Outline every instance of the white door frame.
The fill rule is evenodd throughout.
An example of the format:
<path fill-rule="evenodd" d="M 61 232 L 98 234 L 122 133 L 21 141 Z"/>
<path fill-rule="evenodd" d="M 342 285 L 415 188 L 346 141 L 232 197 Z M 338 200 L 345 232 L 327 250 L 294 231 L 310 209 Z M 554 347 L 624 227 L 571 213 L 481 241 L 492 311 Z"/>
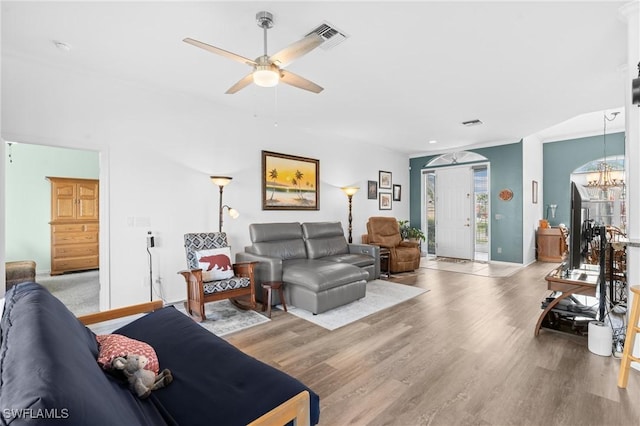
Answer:
<path fill-rule="evenodd" d="M 428 183 L 428 176 L 430 173 L 434 173 L 439 169 L 451 167 L 469 166 L 471 169 L 475 169 L 479 167 L 485 167 L 487 171 L 487 190 L 490 195 L 491 183 L 491 176 L 490 163 L 488 162 L 482 162 L 456 165 L 433 168 L 426 168 L 421 170 L 421 199 L 420 203 L 421 209 L 421 227 L 423 232 L 428 236 L 428 223 L 426 219 L 427 215 L 427 202 L 426 191 Z M 491 261 L 491 198 L 489 195 L 487 203 L 487 214 L 489 230 L 488 235 L 488 260 Z M 475 245 L 475 237 L 476 227 L 475 212 L 473 211 L 475 204 L 475 199 L 473 200 L 471 213 L 473 220 L 471 221 L 472 225 L 471 233 L 472 239 L 471 241 L 473 257 L 474 259 L 476 250 Z M 472 192 L 475 196 L 475 191 L 473 187 L 473 183 L 471 183 L 472 187 Z M 437 233 L 437 226 L 436 228 L 436 235 Z"/>

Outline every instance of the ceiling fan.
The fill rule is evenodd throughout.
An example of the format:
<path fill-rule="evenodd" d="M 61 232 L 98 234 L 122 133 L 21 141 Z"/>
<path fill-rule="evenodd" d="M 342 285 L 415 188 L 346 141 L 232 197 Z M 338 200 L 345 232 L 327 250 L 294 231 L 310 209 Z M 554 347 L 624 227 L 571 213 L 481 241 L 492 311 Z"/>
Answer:
<path fill-rule="evenodd" d="M 191 38 L 184 38 L 184 42 L 253 67 L 253 71 L 238 81 L 225 92 L 229 94 L 233 94 L 246 87 L 253 81 L 256 85 L 264 87 L 273 87 L 280 81 L 289 85 L 315 93 L 320 93 L 324 88 L 298 75 L 282 68 L 322 44 L 324 40 L 320 35 L 313 33 L 297 41 L 271 56 L 267 55 L 267 30 L 273 27 L 273 15 L 265 10 L 256 14 L 257 25 L 263 29 L 264 37 L 264 54 L 253 60 Z"/>

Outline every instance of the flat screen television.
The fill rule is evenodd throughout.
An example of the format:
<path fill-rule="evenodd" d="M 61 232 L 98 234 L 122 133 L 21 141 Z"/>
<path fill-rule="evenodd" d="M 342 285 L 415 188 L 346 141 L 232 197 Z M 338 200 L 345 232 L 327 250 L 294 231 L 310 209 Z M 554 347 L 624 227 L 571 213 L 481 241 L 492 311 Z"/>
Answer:
<path fill-rule="evenodd" d="M 570 225 L 569 258 L 568 267 L 570 270 L 579 269 L 584 262 L 588 252 L 588 236 L 586 235 L 590 225 L 589 220 L 589 210 L 586 204 L 590 199 L 588 192 L 584 186 L 571 181 L 571 208 Z"/>

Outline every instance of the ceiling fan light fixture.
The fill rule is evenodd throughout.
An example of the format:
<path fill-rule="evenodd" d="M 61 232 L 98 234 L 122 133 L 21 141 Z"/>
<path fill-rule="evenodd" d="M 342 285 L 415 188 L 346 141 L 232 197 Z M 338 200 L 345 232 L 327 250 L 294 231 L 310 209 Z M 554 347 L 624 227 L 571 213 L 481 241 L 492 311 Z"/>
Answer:
<path fill-rule="evenodd" d="M 183 39 L 184 42 L 224 57 L 253 67 L 253 71 L 242 78 L 230 87 L 225 93 L 233 94 L 253 83 L 260 87 L 273 87 L 279 84 L 281 79 L 284 84 L 318 94 L 323 91 L 322 87 L 298 75 L 282 69 L 295 60 L 311 51 L 323 43 L 324 39 L 321 35 L 314 33 L 304 37 L 272 55 L 268 55 L 267 44 L 267 30 L 273 26 L 273 15 L 265 11 L 257 13 L 256 18 L 258 26 L 263 29 L 263 55 L 253 60 L 220 48 L 188 37 Z"/>
<path fill-rule="evenodd" d="M 266 66 L 258 65 L 255 70 L 253 74 L 253 80 L 255 84 L 261 87 L 273 87 L 277 85 L 279 81 L 280 77 L 279 73 L 270 66 Z"/>

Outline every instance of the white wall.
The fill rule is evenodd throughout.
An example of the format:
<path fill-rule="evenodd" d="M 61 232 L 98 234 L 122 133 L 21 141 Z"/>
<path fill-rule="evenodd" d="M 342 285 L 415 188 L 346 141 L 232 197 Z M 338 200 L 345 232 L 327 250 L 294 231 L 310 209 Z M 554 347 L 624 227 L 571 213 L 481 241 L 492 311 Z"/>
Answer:
<path fill-rule="evenodd" d="M 523 163 L 523 264 L 526 265 L 536 261 L 536 230 L 540 219 L 544 218 L 543 191 L 543 163 L 542 165 L 543 153 L 542 142 L 537 136 L 530 136 L 523 139 L 522 147 Z M 538 184 L 537 205 L 532 202 L 532 181 L 536 181 Z"/>
<path fill-rule="evenodd" d="M 0 243 L 0 297 L 4 297 L 6 280 L 5 269 L 5 245 Z M 0 193 L 0 241 L 5 241 L 5 222 L 4 218 L 5 204 L 5 192 Z M 0 187 L 4 187 L 5 177 L 5 171 L 4 162 L 0 161 Z M 5 145 L 4 140 L 0 136 L 0 153 L 4 159 L 5 151 Z"/>
<path fill-rule="evenodd" d="M 6 230 L 5 247 L 7 261 L 32 260 L 36 262 L 37 273 L 50 273 L 51 238 L 49 222 L 51 218 L 51 186 L 46 176 L 61 177 L 90 178 L 95 179 L 99 177 L 98 155 L 96 151 L 77 150 L 26 144 L 13 144 L 11 148 L 12 162 L 5 155 L 5 200 L 6 204 L 5 215 Z"/>
<path fill-rule="evenodd" d="M 117 81 L 100 80 L 91 75 L 44 67 L 15 57 L 3 57 L 2 89 L 3 117 L 2 138 L 23 142 L 97 150 L 101 152 L 101 176 L 108 176 L 108 185 L 102 184 L 101 196 L 105 206 L 108 245 L 103 233 L 101 245 L 101 265 L 109 264 L 108 276 L 111 284 L 111 308 L 149 300 L 148 269 L 145 234 L 149 229 L 156 234 L 157 247 L 154 251 L 154 275 L 161 278 L 165 299 L 171 301 L 185 299 L 185 286 L 177 271 L 186 267 L 182 240 L 184 232 L 217 231 L 218 188 L 210 182 L 208 175 L 218 174 L 233 176 L 233 182 L 225 188 L 224 202 L 239 210 L 242 216 L 235 220 L 226 217 L 224 226 L 235 253 L 249 243 L 248 224 L 257 222 L 340 220 L 347 227 L 347 198 L 339 188 L 346 185 L 359 185 L 362 189 L 353 198 L 354 242 L 359 242 L 368 217 L 375 215 L 409 217 L 408 197 L 394 203 L 392 211 L 379 212 L 376 200 L 367 200 L 366 180 L 377 180 L 379 170 L 392 171 L 394 183 L 409 187 L 408 157 L 388 150 L 345 140 L 328 140 L 287 125 L 284 116 L 277 128 L 271 121 L 240 114 L 198 98 L 146 90 Z M 320 159 L 320 211 L 261 211 L 261 149 Z"/>
<path fill-rule="evenodd" d="M 626 133 L 625 144 L 625 156 L 626 162 L 625 167 L 627 182 L 627 194 L 634 194 L 628 197 L 628 237 L 635 242 L 640 241 L 640 197 L 635 196 L 640 188 L 640 169 L 637 162 L 640 157 L 640 106 L 631 104 L 631 81 L 637 77 L 637 65 L 640 61 L 640 1 L 635 0 L 625 4 L 620 10 L 621 20 L 626 21 L 627 29 L 627 65 L 625 79 L 626 83 L 625 116 Z M 631 246 L 627 248 L 627 277 L 629 285 L 637 285 L 640 281 L 640 247 Z M 640 340 L 636 339 L 632 354 L 636 356 L 640 353 Z M 628 290 L 628 306 L 633 304 L 634 294 Z M 640 369 L 640 364 L 632 363 L 633 368 Z"/>

